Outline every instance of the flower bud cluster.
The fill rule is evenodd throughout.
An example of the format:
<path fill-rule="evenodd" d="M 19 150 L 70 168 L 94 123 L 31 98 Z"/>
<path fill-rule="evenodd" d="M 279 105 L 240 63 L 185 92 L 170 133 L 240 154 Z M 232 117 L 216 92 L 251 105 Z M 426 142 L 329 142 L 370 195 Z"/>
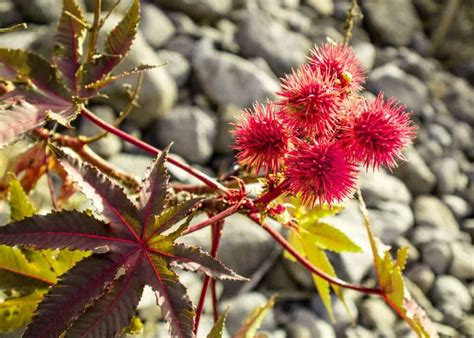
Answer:
<path fill-rule="evenodd" d="M 374 100 L 367 100 L 359 94 L 363 87 L 365 77 L 363 68 L 351 48 L 333 43 L 312 49 L 308 62 L 281 79 L 281 87 L 276 101 L 264 104 L 256 103 L 252 109 L 244 111 L 240 121 L 235 126 L 234 135 L 238 161 L 250 171 L 259 174 L 262 170 L 267 174 L 280 174 L 284 176 L 288 192 L 301 196 L 303 201 L 310 205 L 340 201 L 352 193 L 356 184 L 360 165 L 374 169 L 382 166 L 391 169 L 397 165 L 396 160 L 403 160 L 402 150 L 412 141 L 415 135 L 415 128 L 410 119 L 411 114 L 405 112 L 405 107 L 392 98 L 385 100 L 381 92 Z"/>

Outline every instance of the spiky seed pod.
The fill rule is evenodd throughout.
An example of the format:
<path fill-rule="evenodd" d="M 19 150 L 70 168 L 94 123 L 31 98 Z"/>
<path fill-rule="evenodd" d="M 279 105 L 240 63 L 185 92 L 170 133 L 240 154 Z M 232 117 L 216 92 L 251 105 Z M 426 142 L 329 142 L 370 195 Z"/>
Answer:
<path fill-rule="evenodd" d="M 319 137 L 325 138 L 333 134 L 338 117 L 338 109 L 341 103 L 341 91 L 334 86 L 334 78 L 312 71 L 308 65 L 303 65 L 291 74 L 282 79 L 282 90 L 277 93 L 281 98 L 277 102 L 281 109 L 281 118 L 287 123 L 289 127 L 297 130 L 305 136 L 310 138 Z"/>
<path fill-rule="evenodd" d="M 369 103 L 365 103 L 361 111 L 348 116 L 342 127 L 342 136 L 340 141 L 349 152 L 349 157 L 353 160 L 361 163 L 367 168 L 371 167 L 375 169 L 384 166 L 389 169 L 394 168 L 397 164 L 397 160 L 404 160 L 402 151 L 407 145 L 411 143 L 415 135 L 416 128 L 412 123 L 410 119 L 411 114 L 405 112 L 405 106 L 398 104 L 394 98 L 390 98 L 386 101 L 384 101 L 383 93 L 380 93 L 375 100 Z"/>
<path fill-rule="evenodd" d="M 306 205 L 313 206 L 317 203 L 325 203 L 329 204 L 340 201 L 349 196 L 352 192 L 354 188 L 358 171 L 356 165 L 348 160 L 344 148 L 338 143 L 307 143 L 299 140 L 287 158 L 285 174 L 288 184 L 288 189 L 295 195 L 299 194 Z"/>
<path fill-rule="evenodd" d="M 312 70 L 335 77 L 338 80 L 336 85 L 345 91 L 351 91 L 356 92 L 362 89 L 362 85 L 365 81 L 365 73 L 363 67 L 358 60 L 354 52 L 350 47 L 333 43 L 328 43 L 319 47 L 315 47 L 310 53 L 309 64 Z"/>
<path fill-rule="evenodd" d="M 238 124 L 233 124 L 236 128 L 233 132 L 235 139 L 235 144 L 233 148 L 237 150 L 237 159 L 241 165 L 247 165 L 249 170 L 258 173 L 262 168 L 268 173 L 277 173 L 284 160 L 285 155 L 289 152 L 291 144 L 292 133 L 279 118 L 276 110 L 276 106 L 270 101 L 266 105 L 258 104 L 254 104 L 253 109 L 245 111 Z"/>

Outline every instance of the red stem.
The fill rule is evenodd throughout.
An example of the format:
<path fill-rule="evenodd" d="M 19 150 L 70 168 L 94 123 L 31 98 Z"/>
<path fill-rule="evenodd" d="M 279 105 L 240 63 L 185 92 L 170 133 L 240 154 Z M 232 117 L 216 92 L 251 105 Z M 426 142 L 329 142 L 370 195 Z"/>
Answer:
<path fill-rule="evenodd" d="M 217 321 L 219 317 L 218 308 L 218 300 L 216 288 L 216 281 L 217 280 L 213 279 L 211 281 L 211 293 L 213 308 L 213 316 L 214 322 L 218 322 Z"/>
<path fill-rule="evenodd" d="M 264 194 L 258 198 L 254 200 L 254 204 L 264 204 L 266 205 L 278 197 L 283 193 L 284 193 L 287 187 L 288 183 L 286 180 L 285 180 L 277 186 L 275 188 L 271 189 Z"/>
<path fill-rule="evenodd" d="M 384 296 L 384 291 L 380 289 L 376 288 L 370 288 L 358 285 L 355 285 L 339 279 L 335 277 L 331 276 L 324 272 L 320 270 L 313 265 L 304 257 L 277 231 L 266 223 L 262 224 L 263 229 L 267 231 L 282 247 L 293 255 L 305 268 L 309 270 L 316 275 L 324 279 L 330 283 L 345 288 L 354 290 L 368 294 Z M 258 219 L 254 217 L 250 217 L 255 221 L 258 223 Z"/>
<path fill-rule="evenodd" d="M 237 213 L 241 206 L 241 205 L 242 204 L 238 203 L 229 208 L 203 221 L 190 227 L 183 231 L 182 235 L 190 234 L 191 233 L 201 229 L 210 225 L 218 221 L 225 219 L 225 218 L 234 214 Z"/>
<path fill-rule="evenodd" d="M 197 334 L 199 326 L 201 316 L 203 312 L 207 290 L 211 279 L 207 274 L 204 279 L 200 297 L 196 311 L 195 323 L 194 328 L 194 333 Z M 214 258 L 216 257 L 221 238 L 224 219 L 222 219 L 212 224 L 212 242 L 210 255 Z M 217 320 L 216 316 L 217 312 L 217 297 L 215 297 L 215 281 L 213 280 L 213 288 L 213 309 L 215 321 Z"/>
<path fill-rule="evenodd" d="M 161 154 L 160 150 L 140 140 L 117 128 L 101 119 L 87 109 L 83 108 L 81 114 L 86 118 L 103 129 L 119 137 L 123 140 L 130 143 L 143 150 L 151 154 L 156 155 Z M 192 175 L 214 190 L 223 193 L 227 193 L 227 188 L 205 174 L 193 168 L 170 157 L 166 159 L 170 163 Z"/>

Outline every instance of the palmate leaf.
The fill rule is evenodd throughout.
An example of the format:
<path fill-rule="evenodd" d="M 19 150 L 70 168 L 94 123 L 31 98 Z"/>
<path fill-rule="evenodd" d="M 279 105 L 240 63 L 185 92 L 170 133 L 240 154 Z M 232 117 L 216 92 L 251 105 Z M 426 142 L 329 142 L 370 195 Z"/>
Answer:
<path fill-rule="evenodd" d="M 94 254 L 80 262 L 61 277 L 57 285 L 51 287 L 43 302 L 39 306 L 35 316 L 25 333 L 25 337 L 37 337 L 40 331 L 42 337 L 56 337 L 61 334 L 67 337 L 87 336 L 92 337 L 105 337 L 117 335 L 127 326 L 134 313 L 144 286 L 149 284 L 157 295 L 157 302 L 170 325 L 171 337 L 193 337 L 194 310 L 184 287 L 171 267 L 180 267 L 194 271 L 201 271 L 214 278 L 238 280 L 242 278 L 202 251 L 174 242 L 188 224 L 193 210 L 200 202 L 196 198 L 185 202 L 175 209 L 168 201 L 168 184 L 164 167 L 165 152 L 155 161 L 144 189 L 140 194 L 142 198 L 140 203 L 133 203 L 119 186 L 115 185 L 93 167 L 84 164 L 69 155 L 57 150 L 66 169 L 86 195 L 100 208 L 106 219 L 103 223 L 90 215 L 73 211 L 61 211 L 42 216 L 32 216 L 0 228 L 0 244 L 56 249 L 63 248 L 91 250 Z"/>
<path fill-rule="evenodd" d="M 78 72 L 81 65 L 82 47 L 87 29 L 84 25 L 87 21 L 79 6 L 75 0 L 63 0 L 63 8 L 56 34 L 56 40 L 53 59 L 58 68 L 64 76 L 65 81 L 68 88 L 74 95 L 78 94 L 80 87 L 80 82 L 78 78 Z"/>
<path fill-rule="evenodd" d="M 305 234 L 303 236 L 308 236 L 308 241 L 311 241 L 315 245 L 322 249 L 338 252 L 362 252 L 362 249 L 350 239 L 350 238 L 337 228 L 327 223 L 319 222 L 315 224 L 309 224 L 303 220 L 299 222 L 302 228 L 301 232 Z"/>
<path fill-rule="evenodd" d="M 267 302 L 267 303 L 260 307 L 257 307 L 248 317 L 242 326 L 232 338 L 254 338 L 264 319 L 269 310 L 274 306 L 276 299 L 277 295 L 273 295 Z"/>
<path fill-rule="evenodd" d="M 22 296 L 13 296 L 9 297 L 2 302 L 0 302 L 0 333 L 4 333 L 13 331 L 25 326 L 30 321 L 35 310 L 38 304 L 42 299 L 43 295 L 46 291 L 46 288 L 41 290 L 36 290 L 29 294 Z"/>
<path fill-rule="evenodd" d="M 104 81 L 103 85 L 108 83 L 105 79 L 127 54 L 133 42 L 138 31 L 138 26 L 140 18 L 140 0 L 134 0 L 123 19 L 112 30 L 108 35 L 105 42 L 105 53 L 94 59 L 91 64 L 86 64 L 84 68 L 84 83 L 86 87 L 91 86 L 97 89 L 101 86 L 96 85 Z"/>
<path fill-rule="evenodd" d="M 213 327 L 207 336 L 207 338 L 222 338 L 224 330 L 225 323 L 230 307 L 228 307 L 219 317 L 217 321 L 215 323 Z"/>

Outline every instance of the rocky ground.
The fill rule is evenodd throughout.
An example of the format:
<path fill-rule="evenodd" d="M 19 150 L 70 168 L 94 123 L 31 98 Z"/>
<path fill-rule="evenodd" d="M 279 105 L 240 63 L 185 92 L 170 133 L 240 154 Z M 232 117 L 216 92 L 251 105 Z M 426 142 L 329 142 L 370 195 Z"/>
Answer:
<path fill-rule="evenodd" d="M 385 171 L 363 175 L 362 184 L 377 235 L 386 243 L 396 247 L 407 245 L 411 247 L 407 272 L 409 290 L 447 337 L 474 337 L 473 295 L 474 291 L 474 250 L 472 243 L 474 232 L 474 45 L 474 7 L 470 1 L 419 0 L 372 1 L 361 1 L 364 17 L 355 28 L 351 44 L 368 72 L 367 95 L 382 90 L 388 95 L 396 96 L 412 110 L 419 129 L 415 145 L 406 151 L 407 162 L 391 173 Z M 235 121 L 241 110 L 256 100 L 272 99 L 279 86 L 278 78 L 305 61 L 305 56 L 312 45 L 325 42 L 328 37 L 336 41 L 342 41 L 343 24 L 350 0 L 216 0 L 212 1 L 152 0 L 143 3 L 141 31 L 131 52 L 120 68 L 127 69 L 142 63 L 165 65 L 146 74 L 140 98 L 140 108 L 131 114 L 124 129 L 160 147 L 174 141 L 173 151 L 191 164 L 215 176 L 231 167 L 233 159 L 230 146 L 229 122 Z M 300 268 L 281 258 L 281 252 L 267 234 L 241 216 L 233 216 L 227 222 L 219 256 L 231 267 L 252 279 L 250 283 L 218 284 L 223 296 L 222 308 L 232 303 L 227 329 L 231 335 L 250 311 L 275 292 L 280 293 L 280 302 L 264 321 L 263 328 L 269 337 L 282 337 L 415 337 L 410 331 L 381 300 L 347 292 L 347 298 L 356 325 L 338 300 L 334 300 L 337 323 L 331 324 L 315 291 L 310 276 Z M 0 36 L 0 47 L 27 47 L 47 55 L 51 52 L 51 36 L 60 11 L 60 0 L 1 0 L 0 5 L 0 27 L 27 20 L 31 29 Z M 112 135 L 94 144 L 94 149 L 113 163 L 140 176 L 151 159 Z M 340 277 L 361 284 L 373 276 L 369 254 L 332 256 Z M 333 219 L 360 245 L 368 244 L 356 204 L 349 202 L 345 211 Z M 122 85 L 117 84 L 108 89 L 111 107 L 102 101 L 94 102 L 93 111 L 110 122 L 127 101 Z M 153 295 L 147 293 L 140 307 L 140 315 L 147 320 L 146 337 L 166 337 L 166 327 L 159 323 Z M 195 301 L 200 293 L 199 277 L 182 274 Z M 204 231 L 188 240 L 207 246 L 209 235 Z M 92 135 L 98 131 L 85 120 L 80 126 L 81 134 Z M 199 337 L 204 337 L 211 326 L 210 316 L 205 314 Z M 193 180 L 181 171 L 173 170 L 174 178 L 187 182 Z M 122 12 L 130 1 L 122 0 L 117 10 Z M 94 0 L 84 0 L 83 4 L 90 10 Z M 110 7 L 115 0 L 103 0 L 104 7 Z M 119 19 L 112 15 L 108 27 Z"/>

